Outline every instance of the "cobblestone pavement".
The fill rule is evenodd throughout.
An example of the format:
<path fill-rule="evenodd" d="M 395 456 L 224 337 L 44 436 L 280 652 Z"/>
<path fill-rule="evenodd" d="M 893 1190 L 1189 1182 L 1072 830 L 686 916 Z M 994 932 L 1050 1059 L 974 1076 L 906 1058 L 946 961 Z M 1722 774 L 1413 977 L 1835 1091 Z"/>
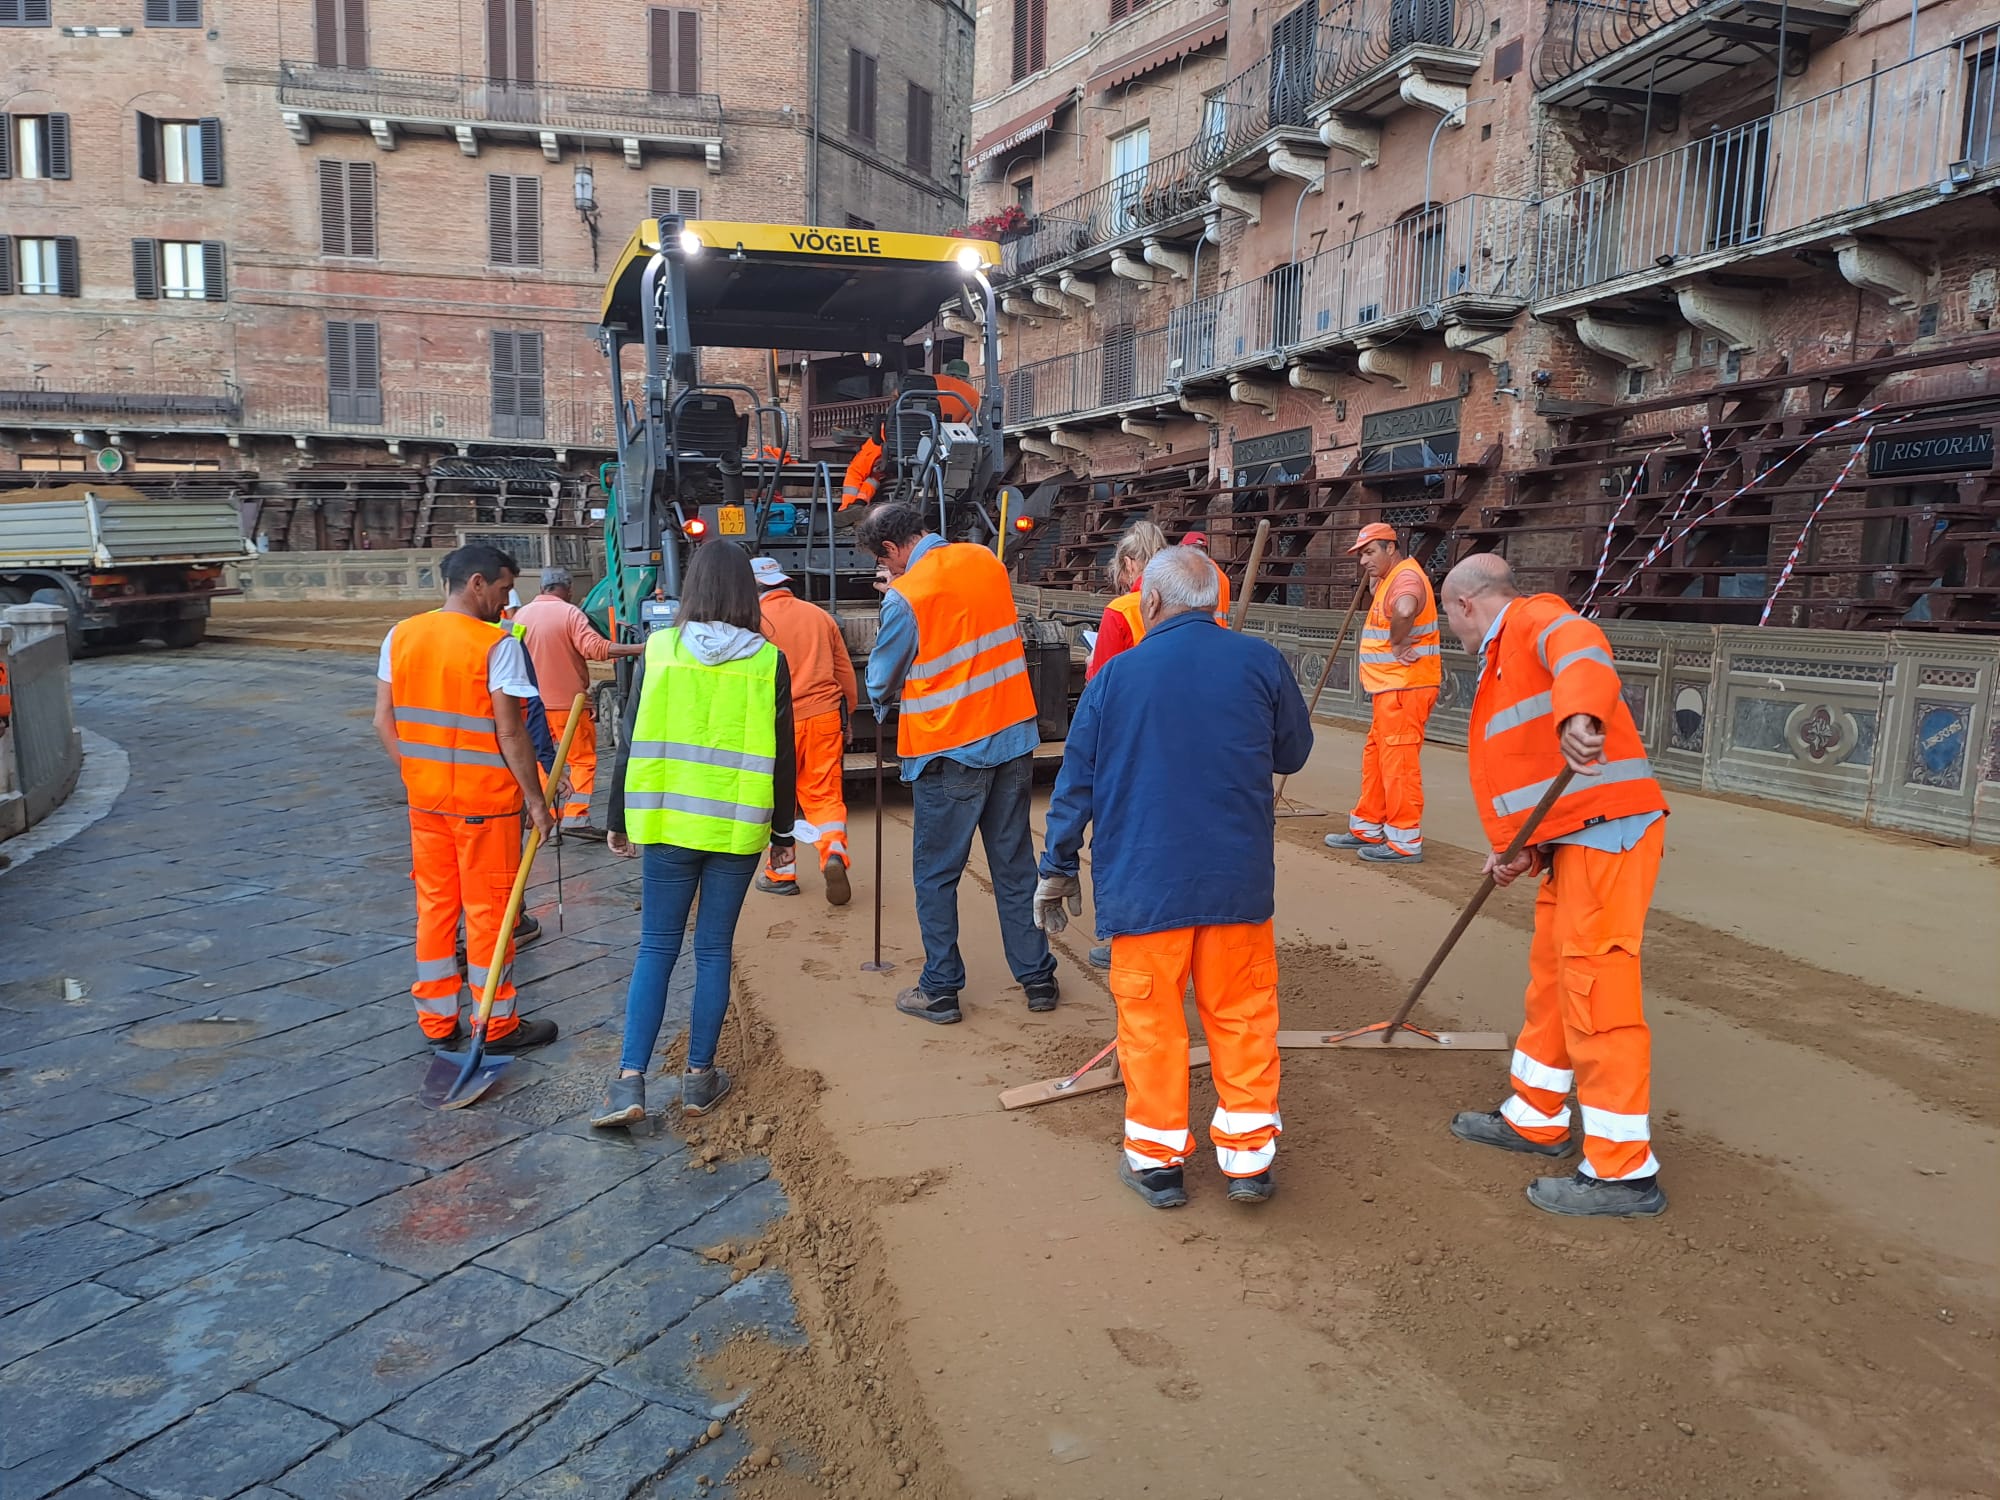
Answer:
<path fill-rule="evenodd" d="M 525 1010 L 559 1020 L 562 1040 L 513 1064 L 503 1090 L 462 1113 L 428 1113 L 413 1098 L 428 1059 L 408 995 L 412 909 L 400 788 L 371 731 L 371 662 L 358 656 L 211 648 L 86 660 L 75 671 L 80 720 L 130 752 L 131 784 L 107 819 L 0 880 L 0 1489 L 7 1500 L 347 1499 L 712 1495 L 745 1449 L 735 1430 L 697 1446 L 719 1415 L 692 1364 L 742 1328 L 797 1342 L 789 1283 L 770 1270 L 736 1281 L 699 1251 L 758 1233 L 786 1204 L 762 1159 L 693 1163 L 672 1134 L 592 1133 L 581 1117 L 614 1061 L 637 921 L 635 868 L 592 848 L 566 848 L 565 933 L 556 935 L 552 856 L 543 856 L 531 899 L 548 935 L 518 962 Z"/>

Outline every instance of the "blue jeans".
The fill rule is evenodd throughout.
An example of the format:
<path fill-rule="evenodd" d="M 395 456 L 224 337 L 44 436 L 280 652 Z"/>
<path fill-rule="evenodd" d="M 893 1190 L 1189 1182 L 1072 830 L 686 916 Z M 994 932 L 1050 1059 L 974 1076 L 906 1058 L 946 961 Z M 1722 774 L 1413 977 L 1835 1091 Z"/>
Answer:
<path fill-rule="evenodd" d="M 916 905 L 926 957 L 919 984 L 930 995 L 959 993 L 967 975 L 958 949 L 958 889 L 976 829 L 983 840 L 1008 966 L 1023 986 L 1053 979 L 1057 965 L 1043 933 L 1033 922 L 1033 899 L 1038 875 L 1029 821 L 1033 758 L 1026 754 L 992 768 L 973 768 L 943 757 L 931 762 L 911 785 L 914 807 L 912 858 Z"/>
<path fill-rule="evenodd" d="M 669 985 L 698 890 L 701 896 L 694 923 L 695 977 L 688 1052 L 689 1068 L 712 1066 L 729 999 L 733 937 L 738 917 L 758 865 L 760 854 L 724 854 L 664 844 L 643 845 L 642 934 L 628 993 L 621 1068 L 646 1072 L 663 1023 Z"/>

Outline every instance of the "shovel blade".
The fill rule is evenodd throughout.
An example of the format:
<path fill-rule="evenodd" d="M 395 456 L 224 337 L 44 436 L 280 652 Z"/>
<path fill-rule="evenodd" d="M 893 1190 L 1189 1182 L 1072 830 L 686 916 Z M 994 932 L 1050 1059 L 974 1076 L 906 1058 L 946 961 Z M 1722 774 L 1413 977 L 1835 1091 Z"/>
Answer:
<path fill-rule="evenodd" d="M 419 1092 L 419 1104 L 434 1110 L 458 1109 L 472 1104 L 489 1091 L 514 1059 L 508 1056 L 492 1056 L 467 1050 L 459 1052 L 438 1052 L 434 1054 Z"/>

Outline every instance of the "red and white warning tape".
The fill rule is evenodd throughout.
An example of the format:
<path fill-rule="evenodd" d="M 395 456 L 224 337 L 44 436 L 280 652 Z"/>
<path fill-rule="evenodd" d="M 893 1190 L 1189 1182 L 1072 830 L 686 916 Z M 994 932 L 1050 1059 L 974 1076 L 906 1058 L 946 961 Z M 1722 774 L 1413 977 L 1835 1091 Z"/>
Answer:
<path fill-rule="evenodd" d="M 1833 482 L 1822 495 L 1809 513 L 1769 596 L 1765 602 L 1758 622 L 1760 627 L 1768 622 L 1778 596 L 1788 584 L 1799 561 L 1812 528 L 1824 508 L 1845 482 L 1854 465 L 1867 449 L 1876 427 L 1871 425 L 1852 451 Z"/>

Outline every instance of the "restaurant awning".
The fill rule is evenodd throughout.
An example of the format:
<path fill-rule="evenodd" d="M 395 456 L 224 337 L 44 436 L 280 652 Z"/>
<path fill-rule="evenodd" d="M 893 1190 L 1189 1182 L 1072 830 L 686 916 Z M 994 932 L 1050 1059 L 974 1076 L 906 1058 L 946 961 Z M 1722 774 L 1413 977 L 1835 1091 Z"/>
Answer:
<path fill-rule="evenodd" d="M 1026 142 L 1050 128 L 1058 114 L 1073 101 L 1073 96 L 1067 94 L 1013 119 L 977 138 L 966 160 L 967 169 L 974 168 Z"/>
<path fill-rule="evenodd" d="M 1121 55 L 1093 71 L 1086 80 L 1086 91 L 1108 91 L 1132 82 L 1148 73 L 1226 38 L 1228 27 L 1227 9 L 1219 8 L 1209 16 L 1184 26 L 1165 37 Z"/>

